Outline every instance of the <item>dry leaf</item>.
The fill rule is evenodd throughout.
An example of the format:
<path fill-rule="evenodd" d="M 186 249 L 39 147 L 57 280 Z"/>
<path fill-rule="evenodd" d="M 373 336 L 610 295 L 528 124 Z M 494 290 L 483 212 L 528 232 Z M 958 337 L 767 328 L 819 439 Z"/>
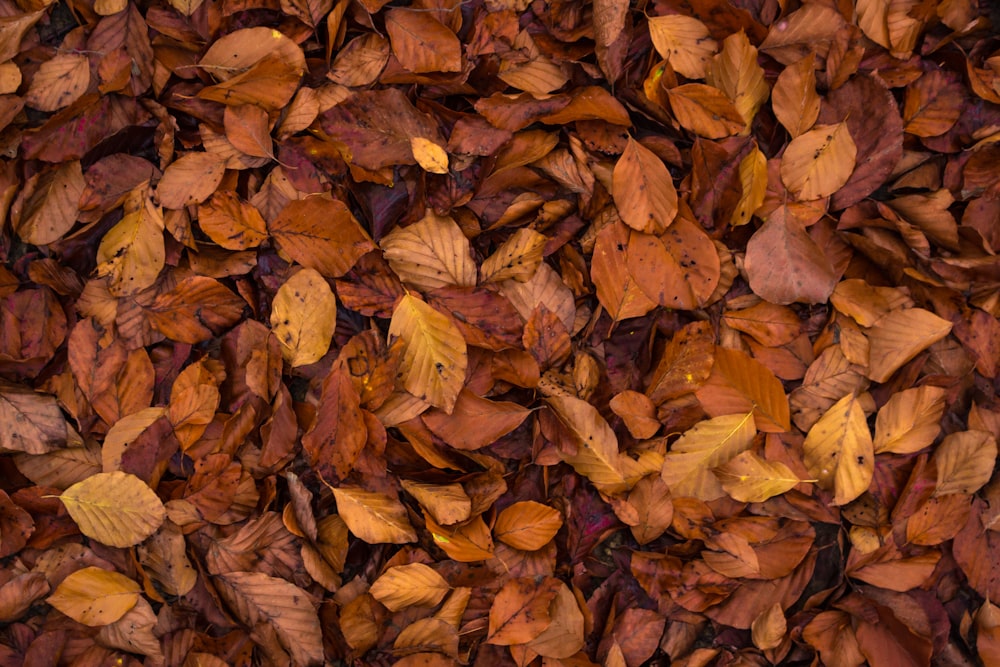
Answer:
<path fill-rule="evenodd" d="M 613 195 L 622 220 L 630 227 L 638 231 L 653 234 L 662 233 L 673 221 L 677 213 L 677 195 L 670 173 L 656 155 L 630 137 L 627 145 L 613 172 Z"/>
<path fill-rule="evenodd" d="M 380 493 L 366 491 L 358 488 L 340 487 L 332 489 L 337 505 L 338 512 L 352 533 L 360 539 L 370 544 L 385 543 L 393 543 L 398 544 L 416 541 L 416 534 L 410 524 L 404 506 L 395 499 Z"/>
<path fill-rule="evenodd" d="M 857 149 L 846 122 L 833 125 L 820 126 L 799 135 L 791 141 L 781 158 L 781 177 L 784 184 L 797 199 L 804 201 L 819 199 L 833 194 L 846 184 L 855 168 Z"/>
<path fill-rule="evenodd" d="M 376 599 L 392 611 L 397 611 L 412 606 L 435 606 L 441 601 L 450 589 L 449 585 L 435 570 L 421 563 L 412 563 L 391 568 L 373 582 L 369 592 Z"/>
<path fill-rule="evenodd" d="M 136 582 L 121 574 L 92 566 L 75 571 L 64 579 L 46 601 L 54 607 L 74 620 L 89 626 L 100 626 L 115 622 L 127 613 L 138 601 L 141 588 Z"/>
<path fill-rule="evenodd" d="M 335 296 L 323 276 L 313 269 L 306 268 L 297 272 L 280 287 L 273 301 L 270 320 L 272 329 L 282 348 L 282 357 L 293 367 L 314 363 L 323 357 L 329 349 L 336 323 L 337 304 Z"/>
<path fill-rule="evenodd" d="M 535 551 L 541 548 L 551 540 L 562 526 L 563 520 L 558 510 L 533 501 L 522 501 L 510 505 L 499 514 L 493 529 L 496 538 L 514 548 L 529 551 Z"/>
<path fill-rule="evenodd" d="M 874 450 L 871 433 L 868 427 L 863 400 L 867 395 L 858 396 L 850 394 L 837 401 L 810 429 L 803 444 L 804 463 L 810 474 L 817 479 L 820 486 L 834 491 L 834 504 L 843 505 L 855 499 L 867 490 L 871 483 L 874 469 Z"/>
<path fill-rule="evenodd" d="M 66 489 L 59 497 L 83 534 L 90 538 L 109 546 L 128 547 L 143 541 L 159 528 L 167 515 L 163 504 L 150 487 L 135 475 L 119 471 L 96 474 Z"/>

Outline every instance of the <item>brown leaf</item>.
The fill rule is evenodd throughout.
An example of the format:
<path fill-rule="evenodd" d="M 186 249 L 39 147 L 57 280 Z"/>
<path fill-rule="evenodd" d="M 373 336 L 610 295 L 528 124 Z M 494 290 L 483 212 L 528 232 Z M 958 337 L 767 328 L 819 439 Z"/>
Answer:
<path fill-rule="evenodd" d="M 677 195 L 670 173 L 654 153 L 630 137 L 625 150 L 615 166 L 613 178 L 614 183 L 613 190 L 616 205 L 623 221 L 630 227 L 638 231 L 653 234 L 660 234 L 672 223 L 677 213 Z"/>
<path fill-rule="evenodd" d="M 496 595 L 490 610 L 487 643 L 508 646 L 530 642 L 543 633 L 552 623 L 550 608 L 563 583 L 552 577 L 543 577 L 540 581 L 533 578 L 511 578 Z"/>
<path fill-rule="evenodd" d="M 837 284 L 837 277 L 826 255 L 799 223 L 781 212 L 775 212 L 754 235 L 748 243 L 745 264 L 751 288 L 757 294 L 768 301 L 779 304 L 789 304 L 794 302 L 821 303 L 827 300 Z"/>
<path fill-rule="evenodd" d="M 362 256 L 376 247 L 343 202 L 325 197 L 315 196 L 287 203 L 275 220 L 268 222 L 268 230 L 280 249 L 295 261 L 307 267 L 314 269 L 326 277 L 337 278 L 347 273 Z"/>

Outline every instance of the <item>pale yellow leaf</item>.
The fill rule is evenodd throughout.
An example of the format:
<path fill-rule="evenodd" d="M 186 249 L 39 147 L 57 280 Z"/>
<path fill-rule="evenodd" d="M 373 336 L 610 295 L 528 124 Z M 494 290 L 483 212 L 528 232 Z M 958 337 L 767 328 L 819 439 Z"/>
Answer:
<path fill-rule="evenodd" d="M 789 191 L 802 201 L 816 200 L 833 194 L 846 184 L 854 170 L 857 153 L 857 148 L 845 121 L 837 124 L 820 126 L 802 134 L 791 141 L 781 158 L 780 171 L 782 181 Z"/>
<path fill-rule="evenodd" d="M 755 421 L 751 412 L 744 414 L 724 415 L 700 422 L 686 432 L 672 445 L 665 458 L 662 470 L 662 478 L 669 488 L 673 497 L 689 496 L 708 501 L 721 497 L 724 493 L 718 481 L 711 473 L 711 468 L 722 465 L 750 446 L 756 433 Z"/>
<path fill-rule="evenodd" d="M 717 49 L 717 43 L 711 37 L 707 26 L 696 18 L 680 14 L 648 18 L 650 36 L 655 49 L 663 59 L 667 60 L 675 71 L 690 79 L 704 79 L 710 62 Z"/>
<path fill-rule="evenodd" d="M 159 528 L 166 516 L 166 511 L 160 499 L 146 483 L 134 475 L 119 471 L 97 474 L 69 487 L 59 497 L 83 534 L 106 545 L 116 547 L 129 547 L 143 541 Z"/>
<path fill-rule="evenodd" d="M 527 281 L 534 275 L 543 258 L 543 251 L 548 238 L 531 228 L 519 228 L 484 261 L 480 270 L 480 276 L 483 282 L 499 282 L 504 280 Z"/>
<path fill-rule="evenodd" d="M 997 441 L 992 434 L 984 431 L 969 430 L 950 434 L 944 438 L 935 450 L 933 459 L 937 467 L 937 482 L 933 496 L 941 496 L 954 493 L 973 494 L 985 485 L 992 477 L 998 453 Z"/>
<path fill-rule="evenodd" d="M 448 153 L 438 143 L 422 137 L 412 137 L 410 140 L 412 153 L 418 165 L 427 172 L 437 174 L 447 174 L 449 171 L 449 160 Z"/>
<path fill-rule="evenodd" d="M 575 469 L 577 473 L 587 478 L 603 493 L 614 494 L 627 490 L 628 486 L 623 469 L 615 433 L 593 405 L 581 399 L 571 396 L 556 396 L 545 399 L 572 436 L 577 445 L 577 451 L 572 454 L 561 452 L 562 459 Z"/>
<path fill-rule="evenodd" d="M 64 579 L 49 598 L 47 602 L 67 616 L 80 623 L 90 626 L 102 626 L 116 621 L 128 612 L 138 601 L 141 588 L 138 583 L 120 573 L 95 567 L 86 567 L 71 574 Z"/>
<path fill-rule="evenodd" d="M 766 461 L 750 451 L 744 451 L 725 464 L 716 468 L 714 472 L 726 493 L 739 502 L 763 502 L 772 497 L 780 495 L 791 489 L 801 481 L 787 466 L 779 461 Z"/>
<path fill-rule="evenodd" d="M 898 454 L 907 454 L 914 453 L 930 445 L 940 432 L 940 422 L 945 410 L 945 398 L 948 392 L 942 388 L 928 385 L 917 388 L 908 389 L 893 395 L 879 411 L 876 419 L 874 445 L 876 453 L 890 452 Z"/>
<path fill-rule="evenodd" d="M 494 536 L 509 546 L 526 551 L 535 551 L 546 545 L 555 535 L 563 524 L 562 516 L 558 510 L 533 501 L 521 501 L 513 504 L 501 511 L 494 526 Z"/>
<path fill-rule="evenodd" d="M 476 265 L 471 256 L 469 241 L 451 217 L 442 217 L 431 213 L 418 222 L 403 228 L 397 228 L 383 238 L 381 242 L 384 257 L 401 280 L 422 290 L 430 290 L 447 285 L 464 286 L 476 286 Z"/>
<path fill-rule="evenodd" d="M 409 522 L 405 507 L 396 499 L 383 494 L 350 487 L 332 488 L 337 505 L 337 511 L 352 533 L 360 539 L 370 544 L 385 543 L 401 544 L 416 541 L 416 534 Z"/>
<path fill-rule="evenodd" d="M 867 490 L 872 480 L 874 469 L 874 448 L 862 400 L 871 400 L 866 394 L 858 395 L 849 394 L 838 401 L 812 426 L 803 444 L 804 463 L 810 475 L 816 478 L 822 488 L 834 491 L 834 504 L 843 505 L 855 499 Z"/>
<path fill-rule="evenodd" d="M 390 322 L 389 336 L 402 339 L 404 347 L 399 371 L 407 391 L 436 407 L 450 413 L 464 384 L 468 358 L 466 343 L 460 331 L 450 319 L 414 296 L 407 294 L 399 300 Z"/>
<path fill-rule="evenodd" d="M 337 306 L 336 299 L 328 283 L 318 271 L 310 268 L 303 268 L 286 281 L 279 289 L 273 301 L 270 319 L 272 330 L 281 345 L 282 355 L 287 363 L 294 367 L 315 363 L 327 353 L 335 330 Z"/>
<path fill-rule="evenodd" d="M 390 568 L 372 584 L 369 593 L 391 611 L 398 611 L 411 606 L 433 606 L 438 604 L 451 589 L 446 580 L 431 567 L 421 563 L 411 563 Z"/>
<path fill-rule="evenodd" d="M 877 382 L 886 382 L 893 373 L 924 350 L 945 337 L 952 330 L 952 323 L 924 309 L 918 308 L 893 310 L 877 321 L 867 333 L 870 345 L 870 366 L 868 377 Z"/>

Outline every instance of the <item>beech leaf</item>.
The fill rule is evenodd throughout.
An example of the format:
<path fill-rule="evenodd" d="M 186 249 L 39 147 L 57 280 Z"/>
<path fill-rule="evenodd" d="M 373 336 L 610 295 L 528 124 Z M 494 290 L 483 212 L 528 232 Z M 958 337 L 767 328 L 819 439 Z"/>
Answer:
<path fill-rule="evenodd" d="M 65 507 L 84 535 L 109 546 L 128 547 L 143 541 L 158 529 L 166 517 L 166 512 L 162 502 L 148 485 L 135 475 L 119 471 L 98 473 L 69 487 L 59 496 Z"/>

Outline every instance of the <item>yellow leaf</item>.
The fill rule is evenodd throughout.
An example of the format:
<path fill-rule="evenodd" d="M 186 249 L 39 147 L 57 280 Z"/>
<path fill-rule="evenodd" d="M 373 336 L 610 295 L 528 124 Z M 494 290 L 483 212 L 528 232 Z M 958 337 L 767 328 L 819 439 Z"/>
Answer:
<path fill-rule="evenodd" d="M 448 153 L 438 144 L 432 141 L 422 137 L 414 137 L 410 139 L 412 153 L 418 165 L 427 172 L 437 174 L 447 174 L 449 171 L 449 160 Z"/>
<path fill-rule="evenodd" d="M 543 258 L 543 251 L 548 238 L 531 228 L 521 228 L 516 231 L 482 263 L 480 275 L 483 282 L 499 282 L 504 280 L 527 281 L 534 275 Z"/>
<path fill-rule="evenodd" d="M 772 94 L 772 106 L 775 116 L 794 139 L 808 130 L 816 123 L 820 109 L 820 98 L 816 90 L 816 80 L 814 68 L 815 56 L 811 51 L 807 56 L 785 68 L 776 80 Z"/>
<path fill-rule="evenodd" d="M 417 482 L 409 480 L 402 480 L 401 484 L 439 524 L 450 525 L 468 520 L 471 515 L 471 500 L 460 484 L 434 484 Z"/>
<path fill-rule="evenodd" d="M 860 396 L 849 394 L 838 401 L 812 426 L 803 444 L 805 466 L 822 488 L 834 490 L 834 504 L 843 505 L 855 499 L 867 490 L 872 480 L 874 468 L 874 450 L 872 437 L 867 424 L 865 411 L 862 404 L 862 397 L 871 400 L 867 393 Z"/>
<path fill-rule="evenodd" d="M 992 477 L 998 453 L 996 439 L 989 432 L 970 430 L 950 434 L 944 438 L 935 451 L 933 458 L 937 467 L 937 482 L 933 496 L 941 496 L 954 493 L 973 494 L 985 485 Z"/>
<path fill-rule="evenodd" d="M 819 126 L 798 136 L 790 142 L 781 159 L 780 170 L 782 181 L 789 191 L 801 201 L 815 200 L 833 194 L 846 184 L 854 170 L 857 153 L 857 148 L 845 121 L 838 124 Z"/>
<path fill-rule="evenodd" d="M 723 40 L 722 52 L 714 56 L 707 71 L 707 82 L 725 93 L 733 103 L 744 120 L 746 133 L 757 112 L 770 93 L 770 89 L 764 78 L 764 69 L 757 63 L 758 51 L 750 42 L 744 31 L 740 30 Z"/>
<path fill-rule="evenodd" d="M 908 389 L 893 395 L 879 411 L 876 419 L 874 445 L 876 453 L 890 452 L 900 454 L 914 453 L 931 444 L 940 432 L 940 421 L 944 413 L 947 391 L 942 388 L 928 385 L 917 388 Z"/>
<path fill-rule="evenodd" d="M 476 265 L 471 256 L 469 241 L 453 219 L 429 213 L 425 218 L 404 228 L 397 228 L 383 238 L 381 242 L 384 257 L 401 280 L 423 290 L 430 290 L 447 285 L 476 286 Z"/>
<path fill-rule="evenodd" d="M 924 309 L 918 308 L 911 308 L 903 310 L 895 310 L 880 318 L 872 327 L 868 333 L 870 345 L 870 369 L 867 377 L 877 382 L 886 382 L 893 373 L 922 351 L 943 338 L 951 331 L 951 323 Z"/>
<path fill-rule="evenodd" d="M 145 187 L 141 186 L 129 194 L 124 206 L 125 216 L 105 234 L 97 251 L 97 275 L 109 277 L 108 288 L 113 296 L 129 296 L 145 289 L 154 283 L 165 263 L 165 248 L 163 236 L 164 222 L 161 210 L 153 204 L 146 192 Z"/>
<path fill-rule="evenodd" d="M 709 470 L 725 463 L 750 446 L 757 431 L 752 411 L 745 414 L 726 415 L 700 422 L 681 436 L 666 455 L 662 471 L 662 478 L 669 488 L 673 497 L 690 496 L 706 501 L 714 500 L 724 495 L 723 488 Z"/>
<path fill-rule="evenodd" d="M 425 521 L 427 529 L 435 543 L 439 547 L 453 560 L 460 562 L 476 562 L 493 558 L 494 544 L 489 530 L 481 516 L 477 516 L 463 523 L 449 526 L 438 525 L 429 514 L 425 512 Z"/>
<path fill-rule="evenodd" d="M 751 451 L 744 451 L 728 462 L 713 470 L 727 494 L 738 502 L 763 502 L 772 497 L 780 495 L 791 489 L 801 481 L 786 465 L 778 461 L 773 462 L 762 459 Z"/>
<path fill-rule="evenodd" d="M 631 228 L 644 233 L 659 234 L 665 231 L 677 215 L 678 205 L 677 193 L 670 174 L 663 162 L 650 150 L 629 137 L 626 147 L 614 168 L 612 192 L 616 206 L 623 221 Z"/>
<path fill-rule="evenodd" d="M 775 649 L 781 645 L 787 631 L 787 622 L 780 603 L 776 602 L 757 616 L 751 624 L 752 640 L 755 646 L 762 650 Z"/>
<path fill-rule="evenodd" d="M 494 526 L 494 534 L 497 539 L 514 548 L 529 551 L 538 550 L 551 541 L 564 522 L 558 510 L 533 501 L 522 501 L 510 505 L 500 513 Z"/>
<path fill-rule="evenodd" d="M 678 14 L 659 17 L 650 17 L 648 21 L 650 34 L 654 47 L 661 57 L 668 60 L 673 69 L 689 79 L 701 79 L 705 78 L 709 63 L 717 48 L 717 43 L 711 38 L 707 26 L 696 18 Z"/>
<path fill-rule="evenodd" d="M 294 367 L 315 363 L 327 353 L 335 329 L 337 306 L 336 299 L 327 282 L 317 270 L 304 268 L 286 281 L 279 289 L 272 303 L 271 321 L 272 331 L 280 343 L 284 360 Z"/>
<path fill-rule="evenodd" d="M 626 491 L 629 487 L 622 467 L 617 438 L 615 433 L 593 405 L 581 399 L 571 396 L 556 396 L 546 399 L 577 444 L 578 450 L 572 454 L 561 453 L 563 460 L 574 468 L 576 472 L 590 480 L 600 491 L 609 495 Z"/>
<path fill-rule="evenodd" d="M 166 511 L 160 499 L 146 483 L 134 475 L 119 471 L 95 474 L 94 475 L 66 489 L 60 497 L 70 515 L 85 536 L 112 547 L 129 547 L 143 541 L 159 528 L 166 516 Z"/>
<path fill-rule="evenodd" d="M 404 347 L 399 371 L 408 392 L 450 414 L 464 383 L 468 360 L 466 344 L 462 334 L 450 319 L 414 296 L 407 294 L 399 302 L 390 322 L 389 335 L 402 339 Z"/>
<path fill-rule="evenodd" d="M 763 204 L 767 189 L 767 160 L 763 153 L 756 146 L 741 160 L 738 171 L 741 187 L 741 197 L 731 217 L 731 225 L 737 226 L 749 223 L 755 211 Z"/>
<path fill-rule="evenodd" d="M 391 611 L 398 611 L 411 606 L 433 606 L 438 604 L 451 589 L 446 580 L 431 567 L 421 563 L 413 563 L 390 568 L 372 584 L 369 593 Z"/>
<path fill-rule="evenodd" d="M 141 588 L 138 583 L 119 573 L 102 569 L 98 567 L 87 567 L 71 574 L 64 579 L 49 598 L 47 602 L 67 616 L 80 623 L 90 626 L 100 626 L 115 622 L 129 611 L 138 601 Z"/>
<path fill-rule="evenodd" d="M 396 499 L 383 494 L 350 487 L 332 488 L 337 505 L 337 511 L 351 532 L 360 539 L 370 544 L 385 543 L 401 544 L 416 541 L 416 534 L 409 522 L 405 507 Z"/>

